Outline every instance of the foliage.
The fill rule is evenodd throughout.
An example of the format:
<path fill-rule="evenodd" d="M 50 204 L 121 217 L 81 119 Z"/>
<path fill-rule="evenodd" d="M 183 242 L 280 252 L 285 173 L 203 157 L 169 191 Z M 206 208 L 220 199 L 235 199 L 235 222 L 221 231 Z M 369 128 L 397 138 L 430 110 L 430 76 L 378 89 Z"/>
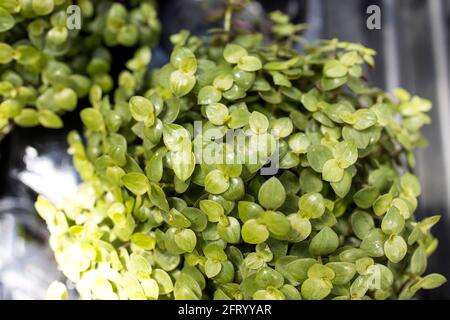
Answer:
<path fill-rule="evenodd" d="M 104 92 L 110 92 L 114 87 L 114 80 L 110 73 L 113 60 L 119 60 L 111 50 L 120 46 L 134 48 L 142 46 L 141 50 L 150 55 L 149 48 L 158 38 L 160 26 L 156 16 L 156 11 L 151 0 L 139 1 L 129 1 L 129 6 L 107 0 L 98 1 L 86 0 L 73 1 L 65 0 L 32 0 L 28 1 L 2 0 L 0 4 L 0 132 L 6 133 L 13 123 L 26 127 L 41 125 L 48 128 L 60 128 L 64 125 L 60 117 L 65 112 L 74 110 L 82 99 L 87 96 L 92 85 L 99 85 Z M 78 5 L 80 17 L 80 29 L 71 27 L 70 21 L 75 20 L 77 12 L 69 11 L 72 4 Z M 118 80 L 125 82 L 134 77 L 127 71 Z M 129 86 L 137 85 L 129 82 Z M 135 72 L 135 67 L 130 71 Z"/>
<path fill-rule="evenodd" d="M 184 31 L 172 36 L 174 48 L 168 64 L 153 72 L 151 85 L 147 90 L 134 86 L 126 87 L 134 81 L 120 81 L 113 100 L 98 83 L 91 88 L 89 96 L 92 107 L 81 111 L 86 142 L 75 132 L 69 135 L 70 152 L 83 181 L 76 196 L 57 207 L 40 196 L 35 207 L 47 223 L 51 234 L 50 243 L 60 268 L 69 279 L 75 282 L 82 299 L 410 299 L 418 290 L 438 287 L 447 280 L 439 274 L 424 275 L 428 258 L 438 246 L 429 229 L 440 220 L 437 215 L 417 222 L 414 215 L 421 190 L 420 183 L 412 171 L 414 164 L 413 149 L 426 144 L 418 129 L 431 121 L 425 113 L 432 107 L 429 102 L 400 89 L 391 95 L 368 85 L 364 76 L 367 65 L 373 66 L 374 51 L 357 44 L 328 40 L 309 45 L 297 34 L 304 26 L 291 24 L 284 14 L 276 12 L 271 15 L 273 26 L 270 40 L 257 33 L 233 34 L 213 34 L 198 38 Z M 241 129 L 246 132 L 242 150 L 215 140 L 224 136 L 228 129 Z M 269 177 L 259 173 L 276 149 L 279 153 L 279 171 Z M 201 152 L 213 146 L 218 157 L 229 161 L 208 163 Z M 212 136 L 194 135 L 194 121 L 200 121 L 204 133 L 215 132 Z M 126 65 L 132 72 L 137 64 L 144 71 L 147 61 L 134 60 Z M 55 296 L 66 295 L 59 284 L 55 284 Z M 268 148 L 260 148 L 260 141 L 270 142 Z M 256 152 L 258 162 L 246 161 Z"/>

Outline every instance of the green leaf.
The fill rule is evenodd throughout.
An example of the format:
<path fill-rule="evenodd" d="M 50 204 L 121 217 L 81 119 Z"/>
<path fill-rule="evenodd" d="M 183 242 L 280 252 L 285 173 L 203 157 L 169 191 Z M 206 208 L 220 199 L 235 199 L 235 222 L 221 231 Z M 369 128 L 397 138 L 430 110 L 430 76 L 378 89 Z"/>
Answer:
<path fill-rule="evenodd" d="M 221 196 L 226 200 L 230 201 L 234 201 L 242 199 L 245 195 L 245 189 L 243 180 L 239 177 L 231 177 L 233 175 L 229 173 L 234 171 L 232 170 L 221 170 L 226 174 L 232 178 L 229 179 L 230 185 L 228 189 Z M 238 169 L 236 172 L 240 172 Z"/>
<path fill-rule="evenodd" d="M 330 184 L 332 188 L 338 197 L 343 198 L 347 195 L 350 190 L 352 183 L 352 176 L 349 170 L 347 169 L 345 170 L 344 171 L 343 176 L 341 180 L 337 182 L 331 182 Z"/>
<path fill-rule="evenodd" d="M 262 216 L 264 212 L 264 210 L 262 207 L 255 203 L 247 201 L 239 201 L 238 206 L 239 218 L 244 222 L 245 222 L 250 219 L 256 219 Z"/>
<path fill-rule="evenodd" d="M 284 188 L 280 181 L 275 177 L 270 178 L 270 179 L 263 183 L 258 193 L 258 200 L 261 205 L 266 209 L 275 210 L 281 206 L 285 201 L 286 197 L 286 193 Z"/>
<path fill-rule="evenodd" d="M 152 203 L 162 210 L 165 211 L 169 211 L 170 209 L 169 205 L 166 198 L 165 194 L 163 190 L 158 184 L 154 183 L 150 183 L 149 197 Z M 142 178 L 143 175 L 146 179 L 147 179 L 144 175 L 140 174 Z M 148 180 L 146 180 L 147 185 L 148 184 Z"/>
<path fill-rule="evenodd" d="M 347 73 L 347 69 L 342 63 L 337 60 L 329 60 L 324 66 L 323 72 L 327 77 L 332 78 L 339 78 L 344 77 Z"/>
<path fill-rule="evenodd" d="M 17 62 L 23 65 L 32 65 L 37 63 L 41 57 L 41 53 L 38 50 L 31 46 L 25 45 L 21 45 L 15 48 L 15 54 Z"/>
<path fill-rule="evenodd" d="M 230 186 L 230 184 L 229 177 L 225 175 L 222 171 L 215 169 L 208 173 L 205 178 L 205 190 L 210 193 L 213 194 L 219 194 L 225 192 Z"/>
<path fill-rule="evenodd" d="M 268 130 L 269 126 L 269 122 L 266 116 L 259 112 L 255 111 L 253 112 L 252 112 L 249 118 L 249 124 L 252 131 L 257 134 L 261 134 L 266 132 Z"/>
<path fill-rule="evenodd" d="M 321 173 L 325 164 L 328 160 L 332 159 L 333 157 L 332 151 L 326 146 L 322 145 L 312 145 L 308 148 L 307 153 L 307 157 L 309 165 L 310 165 L 314 171 Z"/>
<path fill-rule="evenodd" d="M 362 63 L 362 60 L 356 51 L 349 51 L 351 52 L 347 52 L 342 55 L 339 60 L 346 66 L 351 66 L 353 65 Z"/>
<path fill-rule="evenodd" d="M 222 97 L 222 95 L 221 91 L 217 89 L 213 86 L 206 86 L 202 88 L 201 88 L 198 94 L 198 104 L 205 104 L 207 105 L 216 103 L 220 101 Z"/>
<path fill-rule="evenodd" d="M 360 275 L 355 279 L 350 287 L 350 293 L 351 297 L 361 298 L 365 296 L 365 295 L 369 289 L 369 282 L 370 278 L 366 276 L 362 276 Z"/>
<path fill-rule="evenodd" d="M 335 276 L 333 269 L 318 263 L 315 263 L 308 269 L 307 274 L 308 278 L 320 278 L 326 280 L 332 280 Z"/>
<path fill-rule="evenodd" d="M 252 219 L 250 219 L 245 222 L 242 227 L 241 231 L 243 240 L 247 243 L 253 244 L 257 244 L 262 243 L 267 240 L 269 236 L 269 232 L 265 226 L 261 224 L 259 224 L 256 220 Z"/>
<path fill-rule="evenodd" d="M 138 279 L 141 280 L 149 277 L 152 271 L 152 267 L 150 263 L 147 261 L 145 257 L 139 254 L 133 253 L 130 255 L 130 259 L 128 263 L 128 268 L 131 273 Z"/>
<path fill-rule="evenodd" d="M 232 282 L 234 278 L 234 268 L 233 264 L 229 261 L 225 261 L 221 263 L 222 265 L 221 271 L 213 278 L 216 282 L 224 284 Z"/>
<path fill-rule="evenodd" d="M 288 69 L 300 61 L 299 57 L 296 56 L 286 61 L 275 61 L 269 62 L 264 65 L 264 69 L 274 71 L 276 70 L 279 71 Z"/>
<path fill-rule="evenodd" d="M 139 96 L 132 96 L 129 102 L 129 105 L 131 114 L 136 121 L 144 121 L 146 126 L 152 126 L 155 120 L 154 111 L 154 107 L 151 101 L 143 97 Z"/>
<path fill-rule="evenodd" d="M 235 109 L 232 110 L 230 114 L 228 123 L 228 127 L 232 129 L 236 129 L 244 126 L 247 125 L 247 124 L 249 120 L 250 114 L 247 109 L 239 108 Z"/>
<path fill-rule="evenodd" d="M 156 240 L 146 234 L 142 233 L 134 233 L 131 238 L 131 242 L 141 248 L 145 250 L 152 250 L 154 249 L 156 244 Z"/>
<path fill-rule="evenodd" d="M 224 261 L 227 259 L 227 255 L 225 253 L 223 249 L 223 246 L 218 243 L 211 243 L 207 245 L 206 245 L 203 250 L 204 253 L 207 258 L 216 260 L 220 261 Z"/>
<path fill-rule="evenodd" d="M 309 278 L 304 281 L 301 287 L 301 293 L 302 297 L 306 300 L 321 300 L 325 298 L 330 294 L 331 290 L 331 284 L 329 284 L 325 281 L 321 279 L 315 278 Z"/>
<path fill-rule="evenodd" d="M 269 73 L 272 75 L 274 84 L 278 86 L 280 86 L 290 88 L 292 87 L 292 84 L 288 77 L 281 73 L 282 72 L 273 71 Z"/>
<path fill-rule="evenodd" d="M 311 112 L 314 112 L 318 110 L 318 99 L 317 97 L 318 93 L 317 89 L 311 89 L 311 90 L 306 93 L 307 94 L 302 95 L 301 100 L 302 103 L 307 110 Z"/>
<path fill-rule="evenodd" d="M 6 64 L 10 63 L 13 59 L 14 49 L 9 45 L 5 43 L 0 43 L 0 64 Z"/>
<path fill-rule="evenodd" d="M 275 136 L 276 139 L 279 139 L 287 137 L 292 133 L 293 129 L 293 125 L 291 120 L 287 117 L 283 117 L 277 119 L 272 122 L 270 126 L 271 128 L 271 134 Z"/>
<path fill-rule="evenodd" d="M 163 147 L 154 154 L 146 164 L 145 171 L 148 178 L 152 181 L 157 182 L 161 180 L 163 173 L 163 157 L 164 157 L 166 153 L 166 149 Z"/>
<path fill-rule="evenodd" d="M 382 290 L 388 290 L 393 285 L 394 281 L 394 276 L 391 270 L 387 267 L 381 264 L 374 264 L 367 269 L 368 274 L 371 275 L 377 275 L 377 271 L 380 276 L 381 273 L 381 277 L 379 285 L 380 286 Z M 378 285 L 372 283 L 371 286 L 373 289 L 373 285 Z"/>
<path fill-rule="evenodd" d="M 357 248 L 352 248 L 350 249 L 349 249 L 342 251 L 339 255 L 340 260 L 344 262 L 354 262 L 359 259 L 368 256 L 368 253 L 365 251 L 361 249 Z"/>
<path fill-rule="evenodd" d="M 62 88 L 62 89 L 54 91 L 53 99 L 54 99 L 55 106 L 65 111 L 73 111 L 77 105 L 78 101 L 78 98 L 76 93 L 73 89 L 69 88 Z"/>
<path fill-rule="evenodd" d="M 285 238 L 291 231 L 291 227 L 289 219 L 282 213 L 273 211 L 266 211 L 263 216 L 263 220 L 264 224 L 267 228 L 271 235 L 276 238 Z"/>
<path fill-rule="evenodd" d="M 322 169 L 322 176 L 325 181 L 334 182 L 338 182 L 343 179 L 344 173 L 344 169 L 342 169 L 339 165 L 338 161 L 335 159 L 331 159 L 326 162 L 325 163 Z"/>
<path fill-rule="evenodd" d="M 319 193 L 307 193 L 300 197 L 298 202 L 299 212 L 301 216 L 309 219 L 313 219 L 321 217 L 324 213 L 326 208 L 325 209 L 325 204 L 323 196 Z"/>
<path fill-rule="evenodd" d="M 348 140 L 340 142 L 334 147 L 333 152 L 334 156 L 338 163 L 339 167 L 343 168 L 347 168 L 357 162 L 358 156 L 358 150 L 356 144 L 352 141 L 346 141 Z"/>
<path fill-rule="evenodd" d="M 168 213 L 168 217 L 169 218 L 165 219 L 168 224 L 173 227 L 180 228 L 187 228 L 191 226 L 191 223 L 181 212 L 174 208 L 171 208 Z"/>
<path fill-rule="evenodd" d="M 352 126 L 357 130 L 364 130 L 368 128 L 369 128 L 377 123 L 377 118 L 375 114 L 371 111 L 367 109 L 360 109 L 355 112 L 354 117 L 355 115 L 355 122 Z"/>
<path fill-rule="evenodd" d="M 0 32 L 2 33 L 7 31 L 11 29 L 15 24 L 15 20 L 13 16 L 6 10 L 4 8 L 0 7 Z"/>
<path fill-rule="evenodd" d="M 405 256 L 407 252 L 407 245 L 405 241 L 401 236 L 393 235 L 384 243 L 384 251 L 386 256 L 391 262 L 396 263 L 400 262 Z"/>
<path fill-rule="evenodd" d="M 377 216 L 381 216 L 385 214 L 388 210 L 391 205 L 393 199 L 392 195 L 388 193 L 389 194 L 386 194 L 379 196 L 373 205 L 373 208 L 374 212 Z"/>
<path fill-rule="evenodd" d="M 348 79 L 347 75 L 343 77 L 337 78 L 322 78 L 320 82 L 321 87 L 323 91 L 330 91 L 338 88 L 342 86 L 347 83 Z"/>
<path fill-rule="evenodd" d="M 395 207 L 391 207 L 383 218 L 381 225 L 381 228 L 383 232 L 389 235 L 394 234 L 399 234 L 403 229 L 405 224 L 405 220 L 398 209 Z"/>
<path fill-rule="evenodd" d="M 300 189 L 304 192 L 306 193 L 311 192 L 319 192 L 321 191 L 323 187 L 323 183 L 321 179 L 313 170 L 309 168 L 306 168 L 301 171 L 300 178 Z"/>
<path fill-rule="evenodd" d="M 418 197 L 421 193 L 421 186 L 419 181 L 417 177 L 414 175 L 410 173 L 405 173 L 400 179 L 400 183 L 402 188 L 405 190 L 410 191 L 413 196 Z"/>
<path fill-rule="evenodd" d="M 159 296 L 159 287 L 157 282 L 153 279 L 142 279 L 140 282 L 145 294 L 147 298 L 148 299 L 153 300 L 157 300 Z"/>
<path fill-rule="evenodd" d="M 51 202 L 44 197 L 40 195 L 37 198 L 37 200 L 34 205 L 35 208 L 40 217 L 46 221 L 51 221 L 56 218 L 57 209 Z"/>
<path fill-rule="evenodd" d="M 35 126 L 39 124 L 38 112 L 35 110 L 30 108 L 26 108 L 22 110 L 18 116 L 14 117 L 14 121 L 19 125 L 25 127 L 31 127 Z"/>
<path fill-rule="evenodd" d="M 268 289 L 264 290 L 259 290 L 254 293 L 253 298 L 255 300 L 284 300 L 285 298 L 281 291 L 280 291 L 277 289 L 270 287 Z"/>
<path fill-rule="evenodd" d="M 291 135 L 288 142 L 289 146 L 293 153 L 302 154 L 306 153 L 309 146 L 310 146 L 311 142 L 310 138 L 305 134 L 303 133 L 296 133 L 292 135 Z"/>
<path fill-rule="evenodd" d="M 364 250 L 369 255 L 372 257 L 380 257 L 384 256 L 384 244 L 387 238 L 387 236 L 383 233 L 381 229 L 375 228 L 370 231 L 363 239 L 361 243 L 360 248 Z"/>
<path fill-rule="evenodd" d="M 350 220 L 350 221 L 353 231 L 358 238 L 362 240 L 369 234 L 371 230 L 375 228 L 375 224 L 374 220 L 371 216 L 371 215 L 366 212 L 358 210 L 351 215 Z"/>
<path fill-rule="evenodd" d="M 338 88 L 342 86 L 347 83 L 348 79 L 348 78 L 346 75 L 345 77 L 339 78 L 322 78 L 320 81 L 320 86 L 323 91 L 330 91 Z"/>
<path fill-rule="evenodd" d="M 301 98 L 303 94 L 300 90 L 294 87 L 287 87 L 281 89 L 282 94 L 294 101 L 299 102 L 301 102 Z"/>
<path fill-rule="evenodd" d="M 339 244 L 339 239 L 336 233 L 332 229 L 328 227 L 324 227 L 323 229 L 312 238 L 309 248 L 309 251 L 315 256 L 325 256 L 334 252 L 338 248 Z"/>
<path fill-rule="evenodd" d="M 230 90 L 232 90 L 234 86 L 237 86 L 240 90 L 244 92 L 248 90 L 253 86 L 255 79 L 255 73 L 253 72 L 248 72 L 243 70 L 236 66 L 232 70 L 232 72 L 233 80 L 235 84 L 232 86 Z"/>
<path fill-rule="evenodd" d="M 207 106 L 205 112 L 206 110 L 206 115 L 209 121 L 215 125 L 223 125 L 229 118 L 229 112 L 228 107 L 221 103 L 214 103 Z"/>
<path fill-rule="evenodd" d="M 239 59 L 238 66 L 241 69 L 248 72 L 252 72 L 260 70 L 262 68 L 262 64 L 259 58 L 254 56 L 246 55 L 247 56 L 243 56 Z"/>
<path fill-rule="evenodd" d="M 354 264 L 353 263 L 343 262 L 332 262 L 325 264 L 328 268 L 332 269 L 335 275 L 333 279 L 331 279 L 332 283 L 335 285 L 343 285 L 348 283 L 352 280 L 356 273 L 356 268 Z"/>
<path fill-rule="evenodd" d="M 246 95 L 246 91 L 242 88 L 237 85 L 238 84 L 233 84 L 233 86 L 228 90 L 223 92 L 222 96 L 226 99 L 232 101 L 240 99 L 245 97 Z"/>
<path fill-rule="evenodd" d="M 207 226 L 208 222 L 207 217 L 202 211 L 196 208 L 191 207 L 187 207 L 187 208 L 182 209 L 182 214 L 188 218 L 192 225 L 191 224 L 191 229 L 196 232 L 201 232 L 205 230 Z"/>
<path fill-rule="evenodd" d="M 34 12 L 38 15 L 42 16 L 50 14 L 53 11 L 54 7 L 54 0 L 36 0 L 32 1 L 32 8 Z"/>
<path fill-rule="evenodd" d="M 379 192 L 377 188 L 375 187 L 365 187 L 357 192 L 353 195 L 353 199 L 355 203 L 359 207 L 363 209 L 367 209 L 371 207 L 379 196 Z"/>
<path fill-rule="evenodd" d="M 120 280 L 120 284 L 123 290 L 127 295 L 129 300 L 145 300 L 145 295 L 144 291 L 137 278 L 130 272 L 125 272 L 122 276 Z"/>
<path fill-rule="evenodd" d="M 289 239 L 289 241 L 294 242 L 300 242 L 304 240 L 311 234 L 312 228 L 311 222 L 307 219 L 302 217 L 298 214 L 295 214 L 295 213 L 288 216 L 288 219 L 290 223 L 291 227 L 291 233 Z"/>
<path fill-rule="evenodd" d="M 410 209 L 407 203 L 401 198 L 396 198 L 392 200 L 391 205 L 393 207 L 397 208 L 404 219 L 409 219 L 411 215 Z"/>
<path fill-rule="evenodd" d="M 155 269 L 152 274 L 152 276 L 156 281 L 158 284 L 159 288 L 159 292 L 161 295 L 165 295 L 173 291 L 174 288 L 172 280 L 168 273 L 161 269 Z"/>
<path fill-rule="evenodd" d="M 298 257 L 294 256 L 283 256 L 277 260 L 275 266 L 277 271 L 278 271 L 284 275 L 286 279 L 288 279 L 290 283 L 296 286 L 304 282 L 307 278 L 307 272 L 309 268 L 317 262 L 315 259 L 309 258 L 303 258 L 299 259 Z"/>
<path fill-rule="evenodd" d="M 22 103 L 16 99 L 7 99 L 0 103 L 0 116 L 3 118 L 13 118 L 19 115 L 21 112 L 23 108 L 23 103 Z"/>
<path fill-rule="evenodd" d="M 55 113 L 49 110 L 40 110 L 38 113 L 38 118 L 41 125 L 47 128 L 51 128 L 53 129 L 62 128 L 63 126 L 63 122 L 61 118 Z"/>
<path fill-rule="evenodd" d="M 179 151 L 184 152 L 191 151 L 191 141 L 189 132 L 185 128 L 180 125 L 176 124 L 165 124 L 163 131 L 163 137 L 164 143 L 167 149 L 171 151 Z"/>
<path fill-rule="evenodd" d="M 191 276 L 183 272 L 182 272 L 176 280 L 174 288 L 174 295 L 175 299 L 180 300 L 200 300 L 202 293 L 202 289 L 199 285 L 197 281 Z"/>
<path fill-rule="evenodd" d="M 361 131 L 359 131 L 348 126 L 345 126 L 342 130 L 342 136 L 343 136 L 345 140 L 352 140 L 355 142 L 359 149 L 366 149 L 369 144 L 370 143 L 374 141 L 376 132 L 371 128 Z"/>
<path fill-rule="evenodd" d="M 83 123 L 88 129 L 95 131 L 101 131 L 104 127 L 104 120 L 102 115 L 100 111 L 96 109 L 90 108 L 86 108 L 81 111 L 80 116 Z"/>
<path fill-rule="evenodd" d="M 185 181 L 190 178 L 194 171 L 195 167 L 195 160 L 194 153 L 189 151 L 188 152 L 184 151 L 176 151 L 171 153 L 172 168 L 177 178 L 181 181 Z"/>
<path fill-rule="evenodd" d="M 192 252 L 195 248 L 197 242 L 197 238 L 195 234 L 192 230 L 188 229 L 181 229 L 176 232 L 174 236 L 175 243 L 176 243 L 178 247 L 179 247 L 186 252 Z"/>
<path fill-rule="evenodd" d="M 223 52 L 223 56 L 226 61 L 231 64 L 238 64 L 241 58 L 248 55 L 246 49 L 236 44 L 227 44 Z"/>
<path fill-rule="evenodd" d="M 239 243 L 241 231 L 240 228 L 240 224 L 238 220 L 236 218 L 232 217 L 227 217 L 225 221 L 227 222 L 225 223 L 218 222 L 220 223 L 217 226 L 217 231 L 222 240 L 227 241 L 225 242 L 235 244 Z"/>
<path fill-rule="evenodd" d="M 193 58 L 195 61 L 195 56 L 193 52 L 189 49 L 185 47 L 176 47 L 171 54 L 170 59 L 170 63 L 171 63 L 173 67 L 177 68 L 182 69 L 183 65 L 187 65 Z M 185 71 L 187 70 L 182 70 Z"/>
<path fill-rule="evenodd" d="M 252 91 L 270 91 L 271 89 L 271 87 L 268 81 L 262 77 L 258 76 L 256 76 L 256 77 L 253 84 L 251 88 Z"/>
<path fill-rule="evenodd" d="M 213 86 L 217 89 L 223 91 L 229 90 L 232 87 L 233 83 L 233 77 L 231 74 L 228 73 L 219 75 L 213 80 Z"/>
<path fill-rule="evenodd" d="M 201 200 L 199 204 L 200 209 L 208 216 L 208 220 L 211 222 L 218 222 L 220 218 L 224 216 L 224 210 L 222 206 L 217 202 L 210 200 Z"/>
<path fill-rule="evenodd" d="M 53 281 L 49 286 L 47 290 L 46 299 L 49 300 L 67 300 L 68 296 L 67 290 L 66 286 L 62 283 L 58 281 Z"/>
<path fill-rule="evenodd" d="M 172 92 L 176 97 L 180 97 L 184 96 L 190 92 L 193 88 L 195 86 L 196 80 L 195 76 L 193 75 L 186 74 L 178 70 L 176 70 L 170 75 L 169 86 L 170 84 L 170 89 Z"/>
<path fill-rule="evenodd" d="M 283 275 L 279 272 L 269 267 L 263 267 L 257 271 L 255 279 L 256 283 L 261 287 L 266 288 L 268 287 L 279 288 L 284 284 L 284 280 Z"/>
<path fill-rule="evenodd" d="M 259 92 L 259 96 L 265 101 L 270 104 L 279 104 L 283 101 L 282 98 L 281 94 L 276 90 L 272 88 L 270 90 L 266 91 L 261 91 Z"/>
<path fill-rule="evenodd" d="M 412 255 L 409 267 L 409 271 L 414 275 L 418 276 L 424 273 L 427 267 L 427 257 L 425 248 L 423 245 L 419 245 Z"/>
<path fill-rule="evenodd" d="M 126 174 L 120 179 L 125 187 L 129 190 L 136 195 L 142 195 L 146 193 L 148 191 L 149 187 L 149 183 L 148 179 L 144 174 L 136 172 L 131 172 Z"/>
<path fill-rule="evenodd" d="M 417 282 L 418 283 L 413 286 L 417 288 L 430 289 L 434 289 L 443 285 L 448 280 L 443 276 L 437 273 L 433 273 L 426 276 Z"/>

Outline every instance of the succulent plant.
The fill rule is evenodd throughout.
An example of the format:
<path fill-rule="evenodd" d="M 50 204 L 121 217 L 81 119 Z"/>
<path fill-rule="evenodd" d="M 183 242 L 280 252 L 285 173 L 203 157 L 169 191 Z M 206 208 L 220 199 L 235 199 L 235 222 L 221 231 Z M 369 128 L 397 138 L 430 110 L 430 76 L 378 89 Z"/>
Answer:
<path fill-rule="evenodd" d="M 64 125 L 60 115 L 77 107 L 79 100 L 85 97 L 93 84 L 100 86 L 105 93 L 111 91 L 115 85 L 110 72 L 113 59 L 120 61 L 110 50 L 116 46 L 131 47 L 143 46 L 147 48 L 153 45 L 158 38 L 160 28 L 153 1 L 128 1 L 128 7 L 122 4 L 104 0 L 100 1 L 82 0 L 77 1 L 61 0 L 32 0 L 28 1 L 2 0 L 0 4 L 0 132 L 5 135 L 13 123 L 26 127 L 41 125 L 48 128 L 60 128 Z M 126 81 L 130 74 L 124 74 L 120 81 Z"/>
<path fill-rule="evenodd" d="M 83 181 L 76 196 L 56 206 L 40 196 L 35 207 L 47 223 L 51 234 L 50 243 L 61 270 L 76 286 L 82 299 L 411 299 L 419 289 L 432 289 L 444 283 L 446 278 L 438 274 L 425 274 L 428 256 L 436 249 L 437 241 L 429 231 L 440 218 L 434 215 L 418 222 L 414 215 L 421 190 L 419 179 L 412 173 L 415 163 L 413 150 L 426 144 L 418 129 L 431 121 L 426 113 L 431 107 L 430 102 L 399 89 L 391 94 L 370 86 L 365 77 L 368 67 L 373 67 L 375 52 L 358 44 L 328 40 L 308 44 L 298 33 L 305 26 L 293 24 L 282 12 L 271 13 L 272 28 L 270 36 L 249 32 L 237 34 L 232 31 L 230 6 L 224 29 L 202 37 L 192 36 L 185 30 L 171 37 L 174 47 L 168 64 L 153 72 L 149 86 L 127 86 L 135 81 L 120 81 L 113 98 L 97 84 L 90 89 L 91 107 L 82 110 L 81 117 L 85 126 L 84 139 L 75 131 L 69 135 L 70 152 Z M 147 59 L 127 63 L 134 75 L 144 72 Z M 62 297 L 66 293 L 59 282 L 52 286 L 51 297 Z"/>

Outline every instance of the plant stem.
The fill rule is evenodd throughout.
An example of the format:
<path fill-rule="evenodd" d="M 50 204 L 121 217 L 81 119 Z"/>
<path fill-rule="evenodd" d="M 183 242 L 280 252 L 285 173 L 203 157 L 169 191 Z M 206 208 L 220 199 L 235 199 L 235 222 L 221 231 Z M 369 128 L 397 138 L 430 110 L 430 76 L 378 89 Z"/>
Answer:
<path fill-rule="evenodd" d="M 231 31 L 232 15 L 233 10 L 231 6 L 229 5 L 228 5 L 225 12 L 224 21 L 224 29 L 226 33 L 229 33 Z"/>

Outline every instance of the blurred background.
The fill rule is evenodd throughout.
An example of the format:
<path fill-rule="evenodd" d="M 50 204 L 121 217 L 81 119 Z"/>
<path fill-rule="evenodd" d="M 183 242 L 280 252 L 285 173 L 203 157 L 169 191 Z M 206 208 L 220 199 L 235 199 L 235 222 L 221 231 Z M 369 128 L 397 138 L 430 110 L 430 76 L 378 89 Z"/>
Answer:
<path fill-rule="evenodd" d="M 305 36 L 310 40 L 336 37 L 343 41 L 359 42 L 377 51 L 376 66 L 370 77 L 374 85 L 389 91 L 401 87 L 432 101 L 434 105 L 430 115 L 434 123 L 424 128 L 425 137 L 429 140 L 429 148 L 417 152 L 417 173 L 422 182 L 423 192 L 419 200 L 419 207 L 416 214 L 421 218 L 437 214 L 443 215 L 441 221 L 433 230 L 441 244 L 430 260 L 427 272 L 438 272 L 450 279 L 450 64 L 449 60 L 450 40 L 450 0 L 261 0 L 253 2 L 242 15 L 256 23 L 268 12 L 278 9 L 288 13 L 294 22 L 306 22 L 310 26 Z M 70 130 L 80 128 L 79 115 L 75 112 L 64 117 L 65 128 L 60 130 L 30 129 L 16 128 L 0 142 L 0 299 L 44 299 L 47 287 L 55 279 L 65 281 L 63 276 L 59 273 L 48 245 L 48 234 L 44 224 L 34 211 L 33 204 L 38 192 L 58 203 L 66 194 L 74 193 L 78 179 L 67 153 L 66 135 Z M 212 26 L 207 20 L 208 12 L 214 11 L 218 2 L 213 0 L 159 0 L 159 16 L 164 28 L 159 47 L 155 49 L 151 67 L 156 67 L 166 62 L 170 51 L 169 35 L 184 28 L 196 34 L 203 33 Z M 370 30 L 365 23 L 371 14 L 366 11 L 370 5 L 377 5 L 381 11 L 381 29 Z M 450 284 L 437 289 L 421 292 L 420 299 L 450 299 Z"/>

